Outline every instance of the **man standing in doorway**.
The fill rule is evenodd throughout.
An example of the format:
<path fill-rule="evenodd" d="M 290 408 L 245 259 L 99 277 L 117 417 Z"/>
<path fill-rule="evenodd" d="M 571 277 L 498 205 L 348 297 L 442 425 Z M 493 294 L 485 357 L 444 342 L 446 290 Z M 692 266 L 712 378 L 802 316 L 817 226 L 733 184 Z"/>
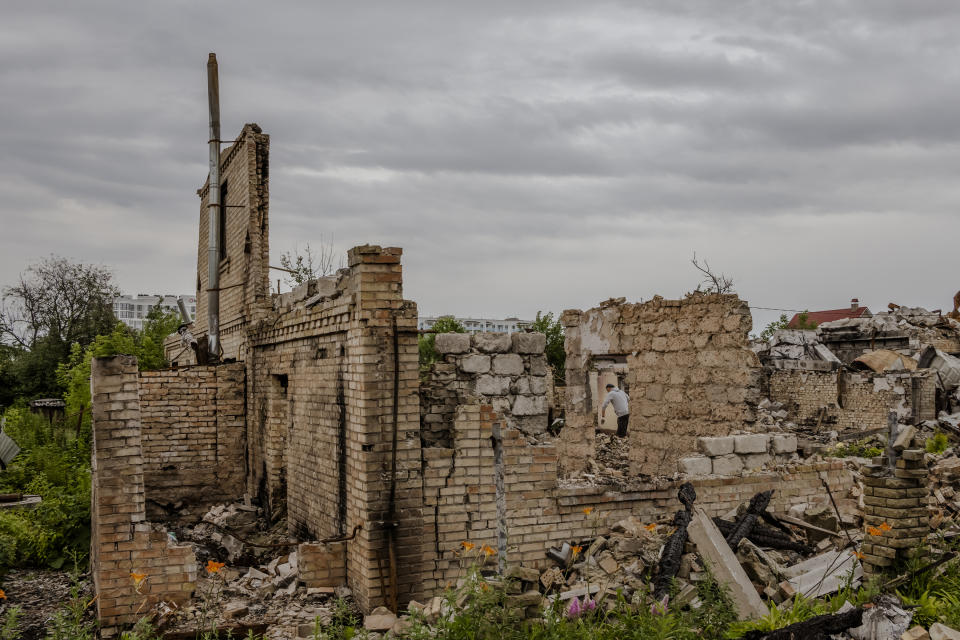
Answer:
<path fill-rule="evenodd" d="M 616 387 L 612 384 L 606 384 L 607 395 L 601 407 L 600 412 L 602 416 L 608 404 L 612 403 L 617 419 L 617 436 L 621 438 L 626 438 L 629 420 L 629 398 L 627 394 Z M 603 424 L 605 419 L 601 417 L 601 424 Z"/>

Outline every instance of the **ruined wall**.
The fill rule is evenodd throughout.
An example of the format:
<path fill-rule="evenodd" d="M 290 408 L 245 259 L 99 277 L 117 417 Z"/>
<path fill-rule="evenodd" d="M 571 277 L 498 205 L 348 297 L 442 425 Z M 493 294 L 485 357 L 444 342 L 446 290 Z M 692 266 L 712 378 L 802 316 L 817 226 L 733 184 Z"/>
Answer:
<path fill-rule="evenodd" d="M 668 520 L 679 507 L 676 495 L 681 479 L 642 484 L 628 490 L 596 485 L 564 486 L 558 482 L 558 449 L 549 442 L 531 446 L 519 430 L 504 428 L 503 438 L 505 474 L 504 483 L 508 565 L 522 564 L 544 569 L 550 562 L 545 553 L 548 547 L 567 542 L 591 540 L 618 521 L 631 515 L 652 522 Z M 452 426 L 453 447 L 423 447 L 423 487 L 424 509 L 422 548 L 424 592 L 429 596 L 461 577 L 463 563 L 469 564 L 474 559 L 461 560 L 463 540 L 476 544 L 472 556 L 484 545 L 497 549 L 496 470 L 492 440 L 495 424 L 502 421 L 489 405 L 471 404 L 458 406 Z M 821 475 L 826 478 L 836 496 L 845 496 L 853 484 L 853 476 L 840 461 L 796 465 L 783 471 L 750 474 L 739 477 L 692 478 L 698 496 L 697 503 L 711 515 L 720 515 L 747 501 L 760 490 L 775 489 L 770 511 L 780 514 L 822 492 Z"/>
<path fill-rule="evenodd" d="M 269 138 L 256 124 L 246 124 L 234 144 L 221 151 L 221 190 L 226 184 L 226 195 L 220 199 L 225 206 L 226 220 L 226 257 L 220 260 L 220 327 L 223 358 L 244 359 L 247 323 L 256 321 L 270 309 L 268 218 L 269 192 Z M 198 251 L 197 308 L 193 331 L 195 337 L 202 337 L 207 332 L 208 216 L 208 184 L 198 190 L 200 201 Z M 177 359 L 182 365 L 193 361 L 189 351 Z"/>
<path fill-rule="evenodd" d="M 145 502 L 143 443 L 138 387 L 137 359 L 130 355 L 93 359 L 91 375 L 92 410 L 91 511 L 91 572 L 97 597 L 96 601 L 102 637 L 116 636 L 120 625 L 133 623 L 160 600 L 183 602 L 191 596 L 196 584 L 196 561 L 190 545 L 173 545 L 163 529 L 150 524 L 146 519 Z M 138 592 L 131 576 L 135 573 L 144 575 L 144 580 Z"/>
<path fill-rule="evenodd" d="M 546 434 L 549 404 L 548 391 L 552 392 L 545 352 L 545 335 L 538 333 L 493 333 L 465 334 L 449 333 L 436 335 L 435 347 L 442 360 L 434 364 L 427 379 L 420 387 L 421 437 L 426 446 L 452 447 L 452 427 L 455 409 L 468 398 L 475 398 L 493 407 L 504 419 L 506 426 L 518 429 L 528 436 L 537 437 Z"/>
<path fill-rule="evenodd" d="M 727 435 L 735 429 L 743 429 L 754 421 L 762 371 L 756 356 L 747 346 L 752 322 L 748 305 L 735 295 L 711 295 L 695 293 L 682 300 L 668 300 L 658 297 L 646 303 L 627 304 L 618 298 L 586 311 L 566 311 L 561 318 L 566 329 L 567 421 L 561 437 L 561 452 L 564 470 L 583 468 L 584 452 L 591 450 L 595 425 L 593 396 L 599 391 L 590 387 L 588 374 L 600 356 L 617 356 L 627 363 L 626 383 L 631 409 L 629 437 L 632 472 L 653 475 L 675 473 L 680 455 L 695 450 L 697 436 Z"/>
<path fill-rule="evenodd" d="M 782 403 L 789 413 L 789 418 L 799 423 L 814 424 L 820 421 L 822 428 L 869 430 L 886 426 L 888 412 L 895 409 L 902 418 L 913 417 L 918 421 L 935 418 L 935 379 L 929 369 L 910 372 L 886 373 L 835 371 L 821 372 L 776 369 L 769 372 L 770 399 Z M 822 421 L 819 415 L 826 408 Z"/>
<path fill-rule="evenodd" d="M 147 516 L 151 519 L 198 520 L 212 505 L 236 500 L 245 494 L 245 369 L 242 363 L 174 370 L 144 371 L 139 374 L 139 399 L 142 422 L 142 435 Z"/>
<path fill-rule="evenodd" d="M 363 525 L 356 538 L 347 543 L 346 572 L 348 583 L 361 606 L 367 609 L 389 601 L 389 559 L 387 551 L 391 516 L 398 524 L 395 530 L 398 561 L 398 599 L 402 603 L 419 595 L 419 548 L 421 495 L 416 306 L 402 298 L 401 249 L 366 246 L 353 248 L 348 255 L 349 267 L 333 279 L 322 279 L 320 291 L 284 296 L 277 310 L 251 327 L 248 358 L 249 455 L 248 487 L 267 501 L 271 513 L 286 511 L 291 532 L 310 540 L 349 534 L 356 525 Z M 396 467 L 393 455 L 394 432 L 396 436 Z"/>

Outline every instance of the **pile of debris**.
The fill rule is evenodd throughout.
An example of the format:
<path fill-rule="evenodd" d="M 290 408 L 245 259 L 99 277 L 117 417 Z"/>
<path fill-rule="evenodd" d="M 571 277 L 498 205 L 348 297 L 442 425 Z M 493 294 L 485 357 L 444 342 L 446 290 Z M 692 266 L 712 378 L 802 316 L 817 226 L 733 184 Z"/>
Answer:
<path fill-rule="evenodd" d="M 167 634 L 189 636 L 214 625 L 220 630 L 232 630 L 233 635 L 243 637 L 249 631 L 272 638 L 312 637 L 315 624 L 328 625 L 338 608 L 346 608 L 358 621 L 362 617 L 347 587 L 307 589 L 300 583 L 296 541 L 286 535 L 286 522 L 280 521 L 269 527 L 258 507 L 248 504 L 214 505 L 198 524 L 177 530 L 178 539 L 193 546 L 199 567 L 195 599 L 182 607 L 166 602 L 159 603 L 154 621 Z"/>

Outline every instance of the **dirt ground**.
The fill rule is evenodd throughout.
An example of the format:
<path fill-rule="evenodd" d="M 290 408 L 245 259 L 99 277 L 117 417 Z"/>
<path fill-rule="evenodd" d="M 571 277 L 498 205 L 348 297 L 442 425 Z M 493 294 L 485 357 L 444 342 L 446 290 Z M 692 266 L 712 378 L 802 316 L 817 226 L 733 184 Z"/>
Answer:
<path fill-rule="evenodd" d="M 19 628 L 21 640 L 32 640 L 44 638 L 47 632 L 47 628 L 56 611 L 65 606 L 70 598 L 72 579 L 69 572 L 64 571 L 20 569 L 11 571 L 3 578 L 2 586 L 7 599 L 0 601 L 0 621 L 4 618 L 8 609 L 17 606 L 21 608 Z M 87 602 L 93 597 L 89 582 L 84 582 L 83 593 Z M 92 613 L 88 612 L 88 617 L 92 617 Z"/>

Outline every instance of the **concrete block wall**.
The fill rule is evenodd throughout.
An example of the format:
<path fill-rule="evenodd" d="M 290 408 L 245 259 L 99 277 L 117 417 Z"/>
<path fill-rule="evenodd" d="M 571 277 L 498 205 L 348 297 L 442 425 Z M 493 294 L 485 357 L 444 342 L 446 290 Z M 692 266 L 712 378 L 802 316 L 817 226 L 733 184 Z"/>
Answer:
<path fill-rule="evenodd" d="M 517 429 L 506 429 L 503 433 L 506 502 L 507 562 L 545 568 L 549 563 L 545 549 L 566 542 L 588 540 L 604 532 L 617 521 L 632 515 L 651 522 L 668 519 L 680 506 L 675 494 L 683 480 L 665 480 L 640 486 L 628 491 L 602 486 L 565 486 L 558 481 L 559 450 L 550 443 L 531 445 Z M 484 544 L 496 549 L 497 522 L 494 453 L 491 440 L 495 423 L 502 421 L 489 405 L 470 404 L 457 407 L 451 448 L 424 447 L 423 487 L 424 507 L 422 552 L 424 595 L 433 595 L 462 575 L 462 564 L 478 560 L 477 552 Z M 697 503 L 712 515 L 720 515 L 750 499 L 755 493 L 774 488 L 771 511 L 785 513 L 792 505 L 810 501 L 811 496 L 822 495 L 822 476 L 837 496 L 846 496 L 855 481 L 841 460 L 813 464 L 796 464 L 785 471 L 756 473 L 737 477 L 692 478 L 698 497 Z M 461 543 L 467 541 L 476 545 L 464 561 Z M 496 558 L 487 561 L 494 567 Z"/>
<path fill-rule="evenodd" d="M 540 333 L 488 333 L 468 334 L 449 333 L 436 335 L 435 347 L 442 360 L 434 364 L 426 382 L 420 385 L 421 438 L 429 446 L 451 446 L 451 429 L 456 407 L 468 397 L 490 405 L 504 420 L 505 426 L 518 429 L 528 436 L 543 436 L 546 432 L 552 389 L 545 353 L 545 336 Z"/>
<path fill-rule="evenodd" d="M 132 355 L 93 359 L 91 377 L 93 444 L 92 442 L 91 567 L 102 637 L 116 636 L 122 625 L 132 624 L 160 600 L 183 602 L 191 597 L 196 584 L 197 568 L 195 557 L 190 546 L 171 544 L 165 531 L 146 521 L 143 443 L 138 386 L 137 360 Z M 141 574 L 145 577 L 138 593 L 131 574 Z"/>
<path fill-rule="evenodd" d="M 798 438 L 795 434 L 775 432 L 771 433 L 741 434 L 728 436 L 698 438 L 699 455 L 686 456 L 679 461 L 681 472 L 689 476 L 717 475 L 724 476 L 739 476 L 744 474 L 791 463 L 797 459 Z"/>
<path fill-rule="evenodd" d="M 245 366 L 241 363 L 141 372 L 139 376 L 139 403 L 141 412 L 146 514 L 152 520 L 196 521 L 214 504 L 236 500 L 245 494 Z"/>
<path fill-rule="evenodd" d="M 658 296 L 645 303 L 627 304 L 622 299 L 610 300 L 588 311 L 568 310 L 561 317 L 566 330 L 566 360 L 567 393 L 566 424 L 560 440 L 563 469 L 574 470 L 582 468 L 593 439 L 595 426 L 594 395 L 598 392 L 588 384 L 592 363 L 597 356 L 614 355 L 624 358 L 628 368 L 626 382 L 629 389 L 631 413 L 629 439 L 633 474 L 664 475 L 677 471 L 679 457 L 695 449 L 697 436 L 726 436 L 734 430 L 747 428 L 755 419 L 755 409 L 763 373 L 756 355 L 748 347 L 748 333 L 753 325 L 748 305 L 735 295 L 713 295 L 694 293 L 682 300 L 667 300 Z"/>
<path fill-rule="evenodd" d="M 827 408 L 823 424 L 835 429 L 859 429 L 866 430 L 884 427 L 887 423 L 887 416 L 890 410 L 897 411 L 901 418 L 913 417 L 920 421 L 935 418 L 935 397 L 936 383 L 931 370 L 889 373 L 835 371 L 831 372 L 817 372 L 777 369 L 768 371 L 770 399 L 782 403 L 789 413 L 789 419 L 803 423 L 817 422 L 822 407 Z"/>

